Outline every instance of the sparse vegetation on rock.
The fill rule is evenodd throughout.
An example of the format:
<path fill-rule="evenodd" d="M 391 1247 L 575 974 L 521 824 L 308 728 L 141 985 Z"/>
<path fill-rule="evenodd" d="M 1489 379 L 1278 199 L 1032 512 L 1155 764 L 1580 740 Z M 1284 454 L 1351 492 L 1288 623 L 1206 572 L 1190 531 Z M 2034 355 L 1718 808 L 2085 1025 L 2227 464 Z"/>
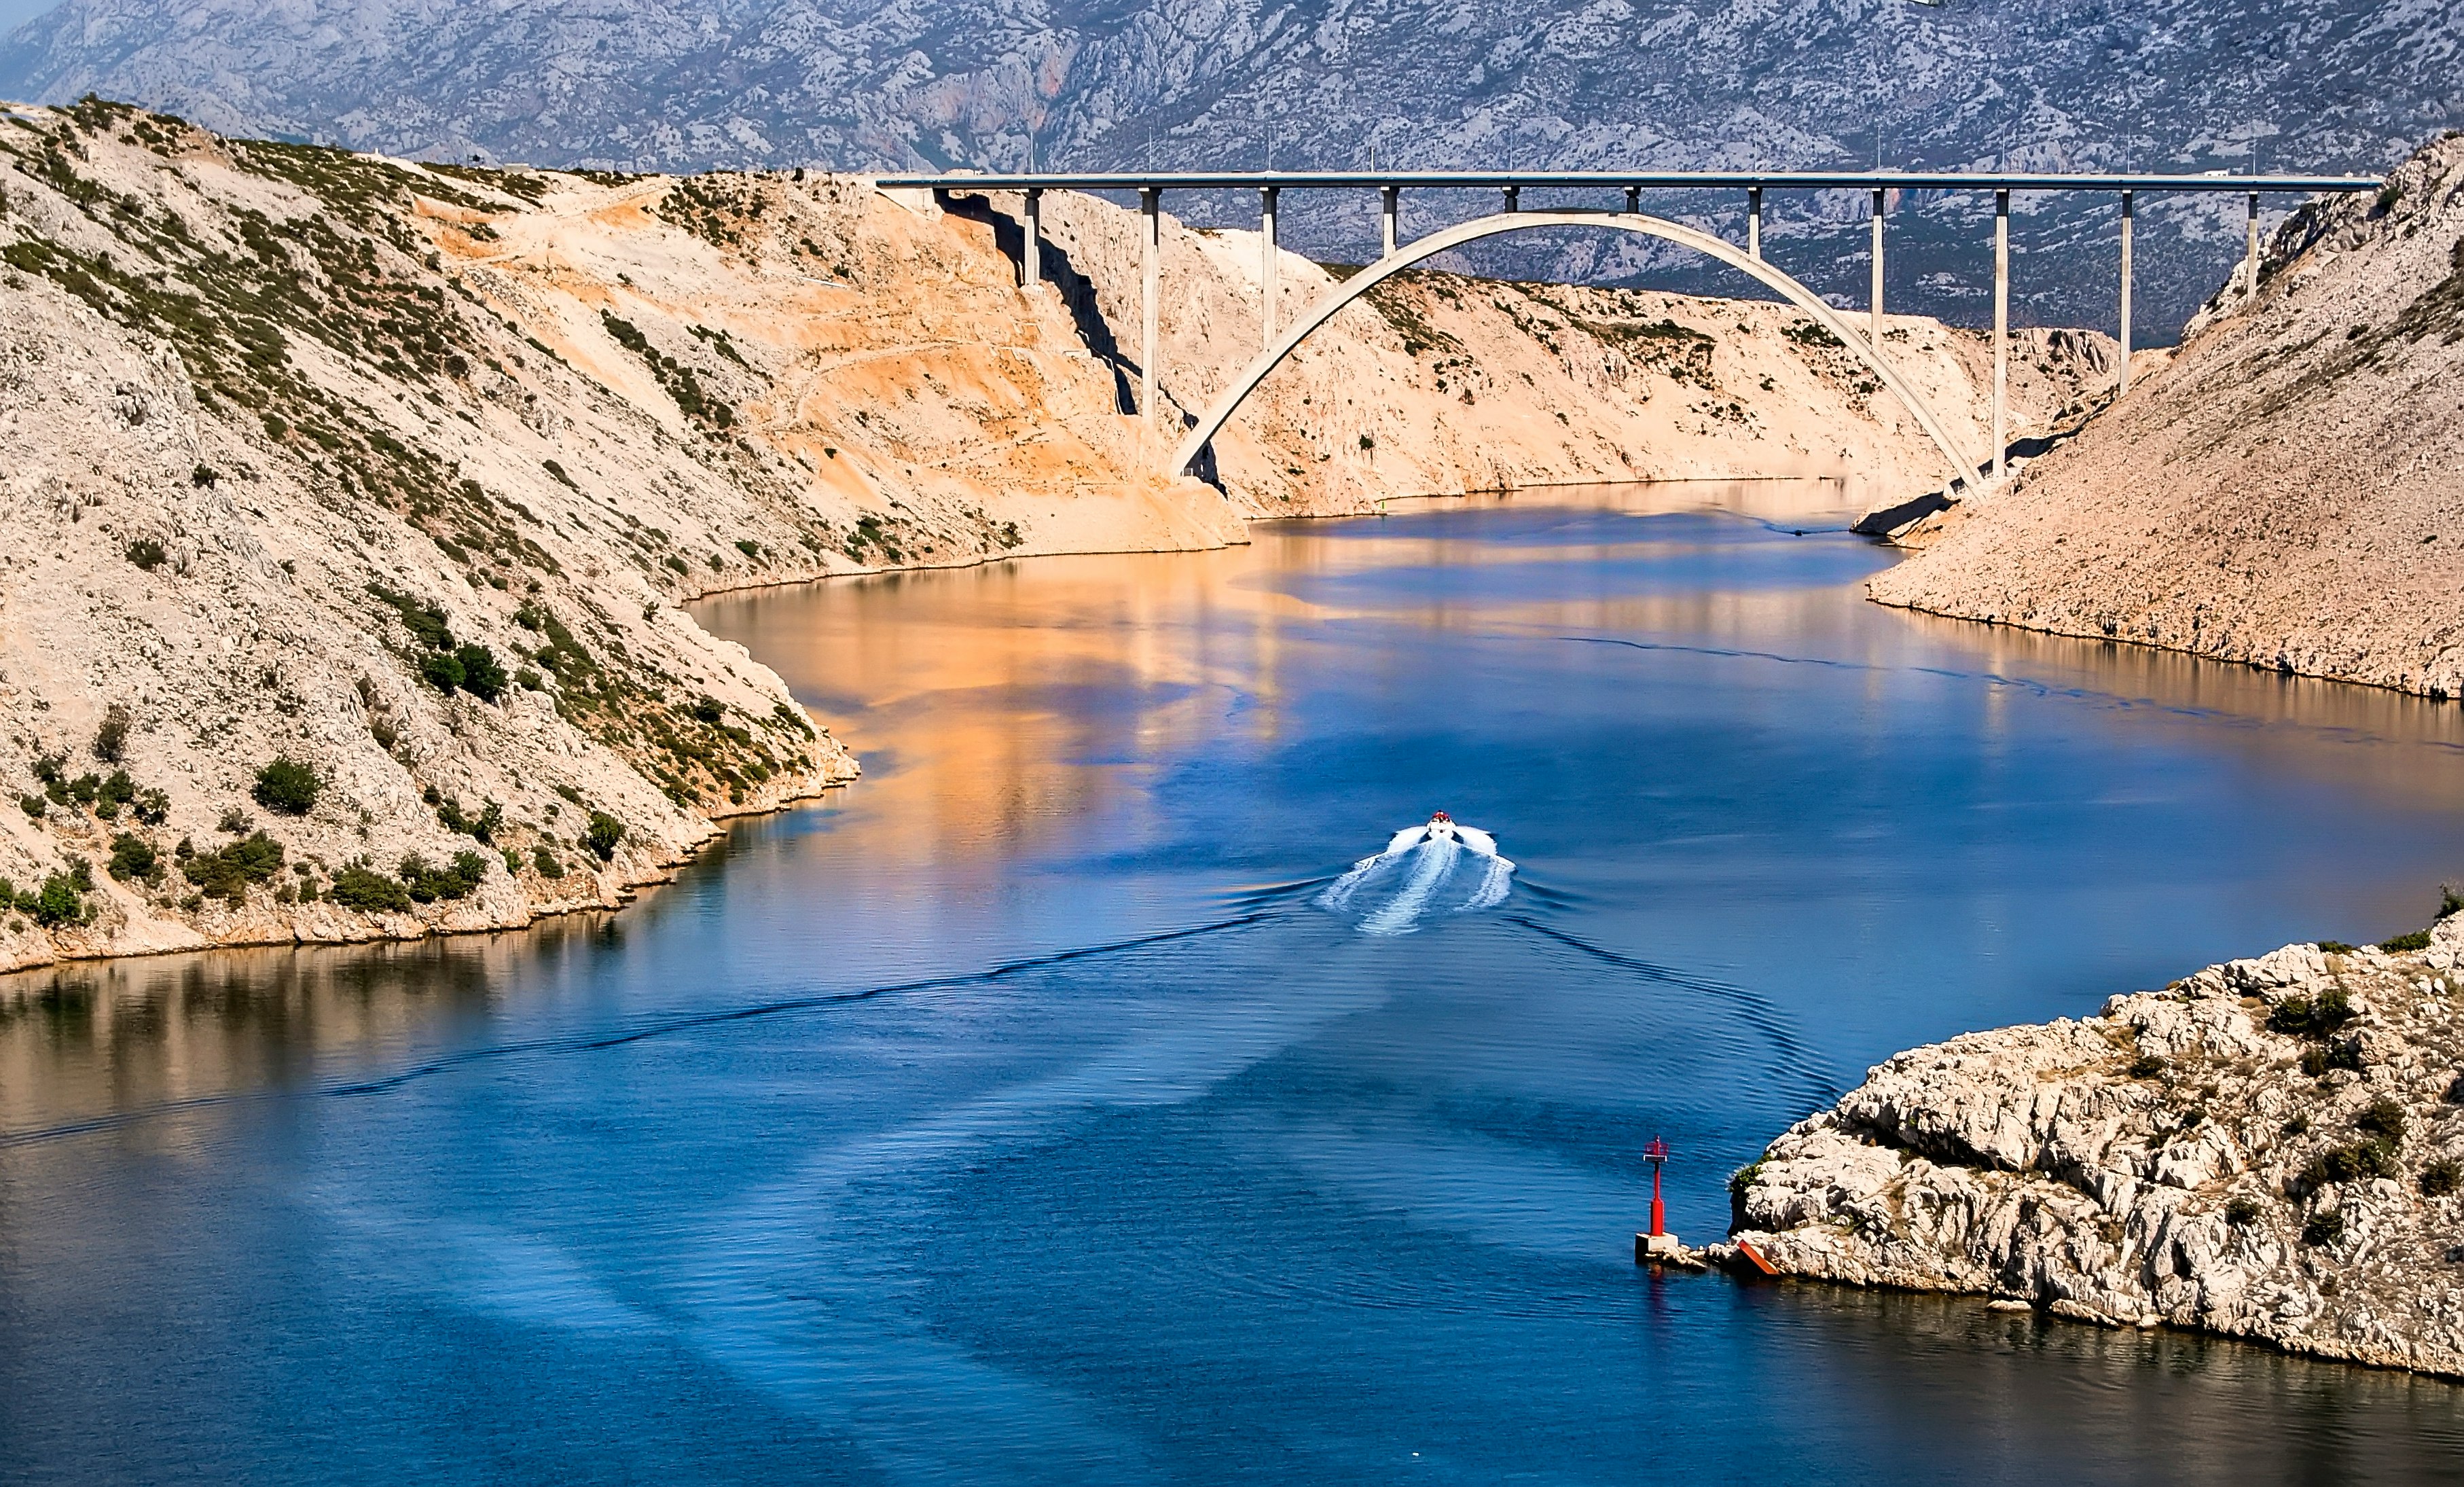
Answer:
<path fill-rule="evenodd" d="M 323 782 L 314 766 L 286 755 L 277 757 L 258 770 L 251 794 L 259 806 L 282 815 L 304 816 L 313 810 L 323 788 Z"/>
<path fill-rule="evenodd" d="M 1897 1055 L 1872 1071 L 1863 1086 L 1774 1141 L 1737 1197 L 1737 1232 L 1785 1272 L 1854 1282 L 2014 1297 L 2082 1321 L 2192 1326 L 2322 1355 L 2464 1376 L 2464 1319 L 2439 1259 L 2452 1247 L 2464 1165 L 2464 907 L 2450 899 L 2418 948 L 2323 950 L 2308 943 L 2202 970 L 2162 990 L 2113 998 L 2097 1017 L 1975 1033 Z M 2164 1050 L 2166 1078 L 2136 1079 L 2116 1052 L 2133 1046 Z"/>

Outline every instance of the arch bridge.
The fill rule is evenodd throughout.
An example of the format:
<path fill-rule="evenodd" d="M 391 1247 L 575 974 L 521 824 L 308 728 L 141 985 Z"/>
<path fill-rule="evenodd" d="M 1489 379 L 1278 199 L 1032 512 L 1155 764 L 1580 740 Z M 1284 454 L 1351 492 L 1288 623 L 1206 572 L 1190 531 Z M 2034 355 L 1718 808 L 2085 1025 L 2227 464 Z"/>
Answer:
<path fill-rule="evenodd" d="M 1165 191 L 1256 189 L 1261 203 L 1262 348 L 1170 455 L 1169 474 L 1186 474 L 1243 402 L 1279 363 L 1334 314 L 1396 274 L 1445 251 L 1491 236 L 1542 228 L 1589 227 L 1637 233 L 1693 250 L 1739 270 L 1790 301 L 1840 340 L 1908 410 L 1941 452 L 1955 490 L 1988 464 L 1960 450 L 1939 419 L 1883 356 L 1884 223 L 1890 192 L 1908 190 L 1991 192 L 1994 201 L 1993 372 L 1990 469 L 1996 483 L 2005 477 L 2008 424 L 2010 206 L 2013 191 L 2085 191 L 2116 195 L 2119 203 L 2119 392 L 2128 390 L 2131 339 L 2132 241 L 2136 197 L 2142 193 L 2243 193 L 2247 200 L 2244 295 L 2256 296 L 2261 193 L 2315 194 L 2379 189 L 2376 176 L 1919 172 L 1880 170 L 1841 172 L 1201 172 L 885 175 L 876 180 L 883 189 L 953 193 L 1019 192 L 1025 208 L 1021 279 L 1032 285 L 1041 276 L 1041 195 L 1047 190 L 1136 192 L 1140 211 L 1142 305 L 1139 413 L 1155 416 L 1158 370 L 1160 204 Z M 1765 194 L 1775 189 L 1836 190 L 1870 191 L 1871 278 L 1867 331 L 1860 333 L 1839 310 L 1766 259 L 1761 246 Z M 1382 256 L 1334 288 L 1280 333 L 1276 323 L 1277 213 L 1281 192 L 1297 189 L 1371 190 L 1380 201 Z M 1748 231 L 1742 247 L 1699 229 L 1640 211 L 1644 190 L 1745 192 Z M 1497 189 L 1503 210 L 1441 229 L 1407 244 L 1398 240 L 1399 202 L 1404 189 Z M 1546 189 L 1623 192 L 1622 208 L 1522 208 L 1522 191 Z"/>

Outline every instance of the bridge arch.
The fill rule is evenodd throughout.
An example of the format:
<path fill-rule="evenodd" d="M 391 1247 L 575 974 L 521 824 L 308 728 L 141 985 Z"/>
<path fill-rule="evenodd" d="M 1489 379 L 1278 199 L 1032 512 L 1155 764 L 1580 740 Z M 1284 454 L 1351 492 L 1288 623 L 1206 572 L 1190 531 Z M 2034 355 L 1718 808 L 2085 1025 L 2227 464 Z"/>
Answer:
<path fill-rule="evenodd" d="M 1402 247 L 1340 283 L 1242 371 L 1183 439 L 1173 455 L 1170 474 L 1185 474 L 1250 393 L 1301 343 L 1334 315 L 1389 277 L 1435 255 L 1485 237 L 1552 226 L 1604 228 L 1650 236 L 1700 252 L 1743 272 L 1804 311 L 1866 364 L 1916 418 L 1943 455 L 1953 486 L 1972 481 L 1975 464 L 1965 457 L 1929 409 L 1869 344 L 1832 307 L 1793 277 L 1708 233 L 1671 221 L 1637 213 L 1560 209 L 1491 214 L 1438 231 Z"/>

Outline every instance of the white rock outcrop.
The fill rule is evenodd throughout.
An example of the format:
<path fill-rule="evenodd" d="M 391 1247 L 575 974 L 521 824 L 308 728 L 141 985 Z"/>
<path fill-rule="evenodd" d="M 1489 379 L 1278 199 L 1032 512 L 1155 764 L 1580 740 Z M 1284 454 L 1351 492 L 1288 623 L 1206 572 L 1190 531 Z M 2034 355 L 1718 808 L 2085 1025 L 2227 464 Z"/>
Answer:
<path fill-rule="evenodd" d="M 2063 1317 L 2116 1325 L 2176 1325 L 2273 1343 L 2293 1351 L 2464 1378 L 2464 915 L 2452 907 L 2422 947 L 2395 950 L 2303 944 L 2202 970 L 2162 990 L 2113 998 L 2097 1016 L 1973 1033 L 1895 1055 L 1836 1105 L 1792 1127 L 1735 1181 L 1735 1234 L 1783 1273 L 1862 1285 L 1969 1293 L 2029 1303 Z"/>

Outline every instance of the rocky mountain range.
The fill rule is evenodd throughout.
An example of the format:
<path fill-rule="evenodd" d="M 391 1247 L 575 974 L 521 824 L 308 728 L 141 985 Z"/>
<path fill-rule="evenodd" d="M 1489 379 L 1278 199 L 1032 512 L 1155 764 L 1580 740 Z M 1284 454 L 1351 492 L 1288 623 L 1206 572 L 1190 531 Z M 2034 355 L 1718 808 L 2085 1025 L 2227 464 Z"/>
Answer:
<path fill-rule="evenodd" d="M 416 156 L 626 168 L 1218 166 L 1838 166 L 2378 169 L 2464 116 L 2464 12 L 2438 0 L 2067 1 L 2029 6 L 1895 0 L 70 0 L 0 41 L 0 96 L 64 102 L 91 91 L 181 113 L 210 127 Z M 2035 323 L 2105 325 L 2112 320 L 2112 203 L 2021 198 L 2016 313 Z M 1963 196 L 1903 202 L 1889 291 L 1905 308 L 1972 322 L 1985 315 L 1987 204 Z M 2219 278 L 2240 237 L 2235 200 L 2151 200 L 2142 209 L 2141 324 L 2165 340 Z M 1467 266 L 1542 277 L 1734 289 L 1643 247 L 1577 234 L 1491 249 Z M 1776 204 L 1773 254 L 1827 292 L 1862 299 L 1862 201 L 1834 192 Z M 1375 242 L 1371 201 L 1287 203 L 1290 239 L 1323 260 L 1366 257 Z M 1658 204 L 1737 233 L 1741 202 Z M 1485 201 L 1410 202 L 1407 226 L 1469 214 Z M 1253 203 L 1175 203 L 1192 220 L 1243 221 Z"/>

